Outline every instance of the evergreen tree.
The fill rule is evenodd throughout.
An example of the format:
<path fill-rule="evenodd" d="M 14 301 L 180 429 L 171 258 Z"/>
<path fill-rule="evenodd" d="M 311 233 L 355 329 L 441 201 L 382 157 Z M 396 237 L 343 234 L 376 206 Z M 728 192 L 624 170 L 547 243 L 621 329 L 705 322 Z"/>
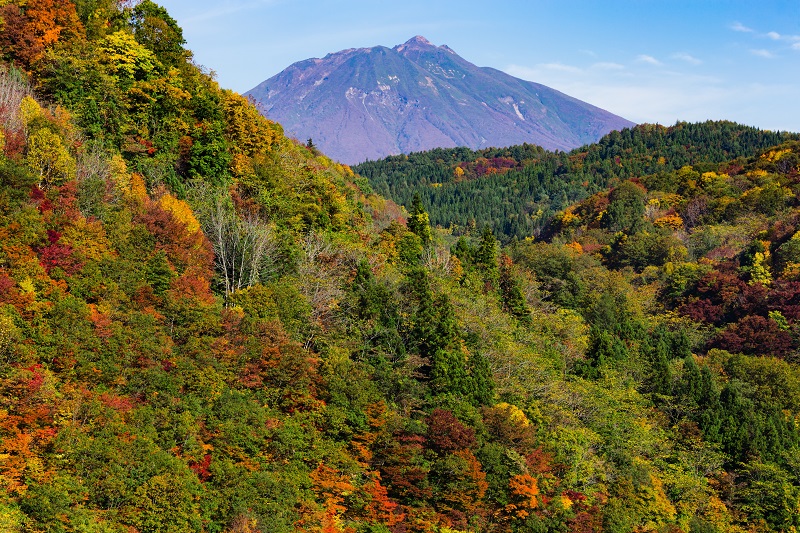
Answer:
<path fill-rule="evenodd" d="M 504 310 L 519 320 L 523 324 L 530 325 L 531 321 L 531 314 L 521 290 L 518 282 L 513 276 L 511 259 L 504 252 L 500 258 L 499 286 Z"/>
<path fill-rule="evenodd" d="M 429 216 L 427 212 L 424 208 L 419 194 L 415 194 L 412 205 L 407 224 L 409 230 L 415 234 L 421 239 L 423 247 L 427 247 L 432 241 L 432 236 Z"/>

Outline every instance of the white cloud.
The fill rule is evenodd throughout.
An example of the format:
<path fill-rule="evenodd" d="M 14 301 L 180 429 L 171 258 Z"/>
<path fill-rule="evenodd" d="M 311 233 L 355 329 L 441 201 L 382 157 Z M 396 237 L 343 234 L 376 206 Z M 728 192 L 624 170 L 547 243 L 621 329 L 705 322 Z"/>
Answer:
<path fill-rule="evenodd" d="M 750 52 L 754 55 L 759 57 L 768 58 L 773 58 L 775 57 L 773 53 L 768 50 L 764 49 L 751 49 Z"/>
<path fill-rule="evenodd" d="M 573 66 L 555 62 L 556 63 L 552 63 L 540 64 L 538 66 L 545 69 L 550 70 L 565 72 L 574 73 L 579 73 L 583 71 L 580 68 Z"/>
<path fill-rule="evenodd" d="M 642 54 L 637 56 L 637 61 L 639 62 L 659 66 L 663 64 L 660 61 L 653 57 L 649 55 Z"/>
<path fill-rule="evenodd" d="M 664 69 L 652 69 L 643 64 L 634 64 L 626 66 L 624 70 L 596 68 L 592 66 L 579 73 L 543 69 L 540 64 L 534 67 L 513 65 L 503 70 L 511 75 L 543 84 L 636 122 L 656 122 L 669 125 L 679 121 L 730 120 L 758 127 L 796 131 L 800 122 L 800 109 L 795 105 L 796 89 L 792 83 L 736 84 L 727 79 L 700 74 L 694 70 L 683 72 Z M 780 103 L 780 106 L 764 106 L 765 101 Z"/>
<path fill-rule="evenodd" d="M 730 27 L 731 30 L 739 32 L 751 33 L 755 31 L 754 30 L 750 28 L 745 26 L 739 22 L 734 22 Z"/>
<path fill-rule="evenodd" d="M 592 65 L 591 64 L 591 68 L 595 69 L 608 70 L 624 70 L 625 66 L 618 63 L 608 62 L 599 62 Z"/>
<path fill-rule="evenodd" d="M 673 59 L 678 59 L 693 65 L 699 65 L 703 63 L 701 60 L 689 54 L 685 53 L 677 53 L 672 55 Z"/>
<path fill-rule="evenodd" d="M 782 37 L 779 33 L 772 31 L 771 31 L 766 34 L 766 36 L 769 38 L 775 40 L 780 40 L 783 38 Z"/>
<path fill-rule="evenodd" d="M 800 50 L 800 42 L 799 42 L 792 44 L 792 48 L 795 50 Z"/>

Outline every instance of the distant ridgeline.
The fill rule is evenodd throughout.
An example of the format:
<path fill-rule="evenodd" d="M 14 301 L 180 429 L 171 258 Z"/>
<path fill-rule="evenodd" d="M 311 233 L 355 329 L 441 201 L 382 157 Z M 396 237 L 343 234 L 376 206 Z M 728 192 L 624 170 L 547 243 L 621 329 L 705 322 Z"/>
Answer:
<path fill-rule="evenodd" d="M 538 234 L 550 216 L 577 201 L 627 178 L 677 170 L 686 165 L 715 164 L 732 159 L 752 157 L 760 151 L 787 140 L 800 138 L 797 134 L 765 131 L 726 121 L 709 123 L 679 123 L 670 127 L 646 124 L 608 134 L 598 142 L 567 152 L 551 152 L 537 146 L 525 144 L 506 148 L 492 148 L 476 151 L 466 148 L 438 149 L 365 162 L 352 168 L 367 179 L 376 192 L 402 205 L 409 206 L 415 194 L 419 194 L 429 212 L 432 225 L 451 229 L 456 236 L 487 224 L 502 241 Z"/>

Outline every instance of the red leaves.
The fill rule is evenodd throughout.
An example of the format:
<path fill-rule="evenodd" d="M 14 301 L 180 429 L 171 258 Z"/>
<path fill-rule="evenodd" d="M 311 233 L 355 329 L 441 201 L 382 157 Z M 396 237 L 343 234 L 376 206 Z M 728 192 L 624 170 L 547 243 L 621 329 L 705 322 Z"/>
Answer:
<path fill-rule="evenodd" d="M 197 277 L 212 278 L 213 254 L 210 243 L 205 238 L 202 232 L 188 232 L 186 223 L 180 221 L 172 213 L 165 209 L 157 202 L 147 201 L 145 205 L 145 210 L 136 216 L 136 221 L 144 224 L 150 234 L 154 235 L 157 245 L 155 250 L 163 250 L 171 264 L 180 271 L 191 269 Z"/>
<path fill-rule="evenodd" d="M 38 253 L 42 267 L 50 274 L 53 269 L 57 267 L 61 268 L 66 274 L 70 275 L 74 274 L 82 268 L 83 264 L 73 257 L 73 249 L 71 246 L 57 243 L 61 237 L 61 233 L 54 230 L 47 230 L 47 238 L 50 243 L 49 245 L 38 249 Z"/>
<path fill-rule="evenodd" d="M 201 461 L 197 462 L 190 462 L 189 467 L 198 477 L 200 481 L 205 482 L 210 479 L 212 474 L 209 470 L 210 465 L 212 461 L 212 458 L 210 454 L 206 454 Z"/>
<path fill-rule="evenodd" d="M 126 413 L 132 410 L 134 406 L 134 401 L 129 398 L 109 393 L 100 393 L 97 398 L 100 402 L 107 407 L 119 412 Z"/>
<path fill-rule="evenodd" d="M 30 366 L 27 370 L 31 371 L 33 374 L 30 379 L 26 383 L 26 387 L 30 393 L 35 393 L 39 391 L 44 382 L 44 375 L 39 371 L 41 368 L 41 364 Z"/>
<path fill-rule="evenodd" d="M 475 430 L 465 426 L 449 411 L 437 408 L 425 419 L 428 426 L 428 440 L 434 449 L 441 453 L 453 452 L 470 448 L 475 444 Z"/>
<path fill-rule="evenodd" d="M 757 316 L 747 316 L 718 335 L 716 339 L 712 342 L 712 346 L 727 350 L 731 352 L 752 355 L 769 355 L 783 357 L 792 350 L 792 338 L 790 333 L 781 329 L 774 320 L 755 315 Z"/>
<path fill-rule="evenodd" d="M 46 50 L 60 40 L 63 34 L 83 33 L 83 29 L 76 13 L 75 6 L 72 2 L 59 0 L 28 0 L 24 8 L 14 3 L 5 5 L 0 8 L 0 17 L 4 22 L 3 30 L 0 34 L 0 51 L 28 68 L 42 58 Z"/>

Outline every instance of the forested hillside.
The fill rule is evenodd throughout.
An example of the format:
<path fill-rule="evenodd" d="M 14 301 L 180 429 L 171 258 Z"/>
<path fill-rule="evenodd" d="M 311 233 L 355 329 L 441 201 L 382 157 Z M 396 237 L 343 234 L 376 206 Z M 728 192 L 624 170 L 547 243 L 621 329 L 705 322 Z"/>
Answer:
<path fill-rule="evenodd" d="M 513 238 L 521 239 L 537 233 L 554 213 L 624 179 L 678 169 L 686 165 L 708 165 L 714 169 L 718 164 L 741 157 L 749 157 L 784 141 L 798 138 L 797 134 L 763 131 L 729 122 L 708 122 L 696 124 L 679 123 L 671 127 L 646 124 L 610 133 L 598 142 L 569 152 L 549 152 L 533 144 L 473 151 L 466 148 L 440 149 L 390 157 L 357 165 L 353 170 L 368 179 L 376 192 L 402 205 L 409 206 L 415 194 L 420 195 L 425 205 L 430 207 L 432 224 L 451 230 L 455 235 L 464 234 L 488 224 L 504 243 Z"/>
<path fill-rule="evenodd" d="M 409 202 L 408 213 L 372 192 L 365 178 L 284 136 L 280 128 L 192 64 L 176 21 L 153 2 L 27 0 L 3 3 L 0 43 L 0 357 L 0 531 L 109 533 L 266 532 L 789 532 L 800 526 L 800 373 L 797 368 L 800 271 L 799 145 L 791 141 L 732 161 L 634 172 L 541 221 L 542 237 L 501 248 L 489 227 L 455 241 L 430 226 L 435 212 L 423 201 Z M 554 158 L 533 147 L 522 147 L 517 160 Z"/>

